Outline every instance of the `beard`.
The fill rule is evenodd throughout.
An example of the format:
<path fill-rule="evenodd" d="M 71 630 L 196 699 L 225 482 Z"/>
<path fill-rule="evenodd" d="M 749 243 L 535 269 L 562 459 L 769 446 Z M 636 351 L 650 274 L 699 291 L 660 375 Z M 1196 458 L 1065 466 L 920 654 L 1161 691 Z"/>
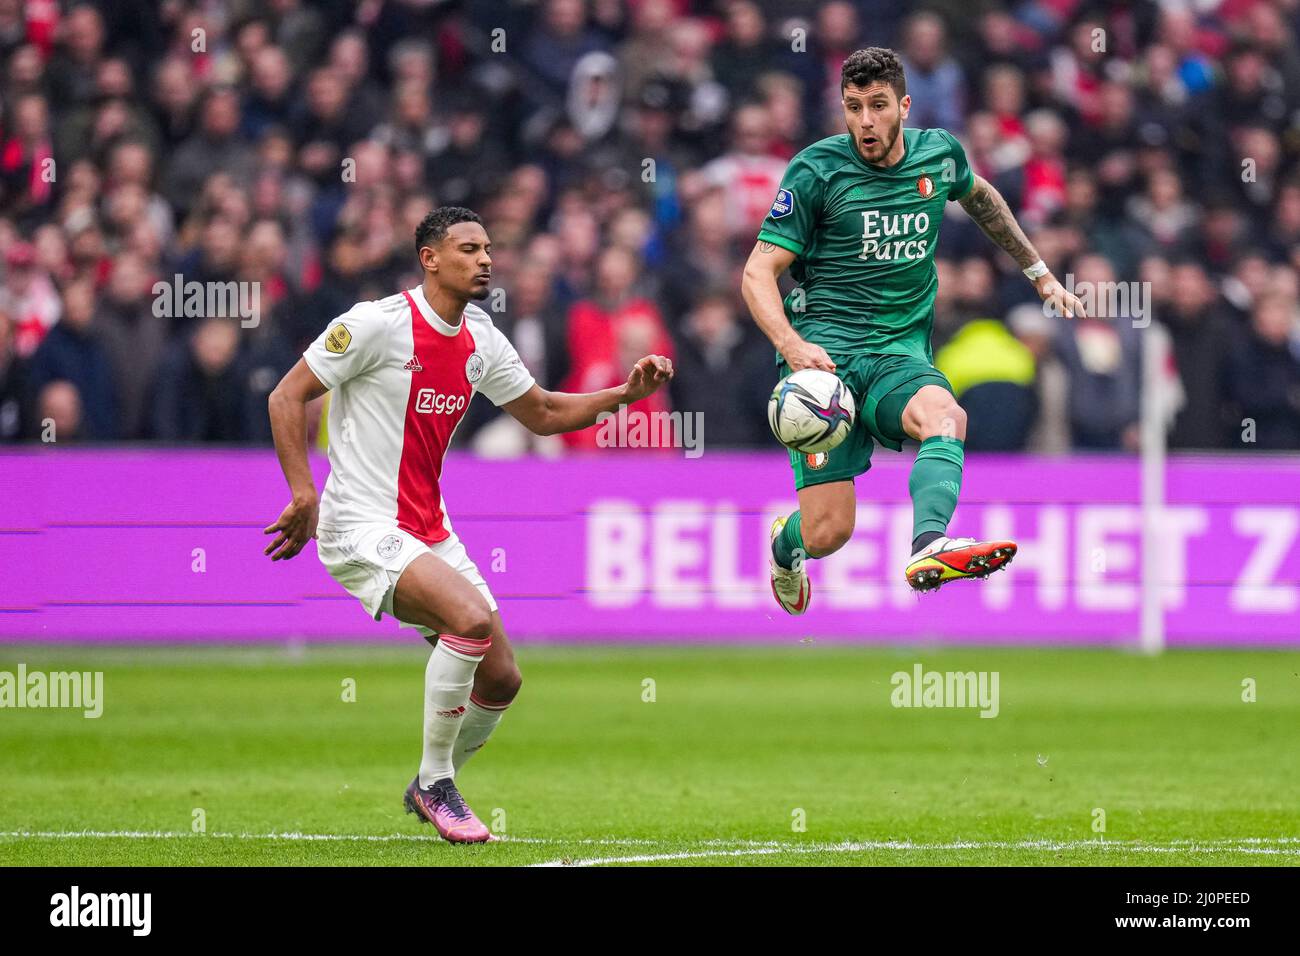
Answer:
<path fill-rule="evenodd" d="M 861 142 L 858 143 L 859 153 L 869 162 L 879 162 L 884 160 L 891 152 L 901 132 L 901 115 L 891 127 L 887 133 L 878 135 L 876 147 L 877 155 L 871 159 L 861 152 L 863 148 Z"/>
<path fill-rule="evenodd" d="M 481 301 L 487 299 L 491 291 L 490 287 L 486 287 L 479 291 L 474 291 L 470 293 L 470 299 L 477 301 Z"/>
<path fill-rule="evenodd" d="M 895 121 L 889 132 L 888 144 L 885 144 L 882 139 L 882 143 L 885 147 L 884 151 L 886 155 L 891 151 L 901 132 L 901 117 Z"/>

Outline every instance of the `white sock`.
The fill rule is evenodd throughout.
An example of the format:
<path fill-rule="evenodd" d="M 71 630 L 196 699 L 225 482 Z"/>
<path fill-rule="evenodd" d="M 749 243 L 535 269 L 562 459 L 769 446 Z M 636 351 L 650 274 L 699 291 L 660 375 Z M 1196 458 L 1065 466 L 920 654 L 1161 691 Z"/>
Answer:
<path fill-rule="evenodd" d="M 452 755 L 454 745 L 466 714 L 476 669 L 490 645 L 490 639 L 472 640 L 451 635 L 439 635 L 439 640 L 428 660 L 425 679 L 424 733 L 423 752 L 419 773 L 419 785 L 426 788 L 439 780 L 455 776 Z"/>
<path fill-rule="evenodd" d="M 471 696 L 453 751 L 453 765 L 456 772 L 485 744 L 499 722 L 509 703 L 480 702 Z"/>

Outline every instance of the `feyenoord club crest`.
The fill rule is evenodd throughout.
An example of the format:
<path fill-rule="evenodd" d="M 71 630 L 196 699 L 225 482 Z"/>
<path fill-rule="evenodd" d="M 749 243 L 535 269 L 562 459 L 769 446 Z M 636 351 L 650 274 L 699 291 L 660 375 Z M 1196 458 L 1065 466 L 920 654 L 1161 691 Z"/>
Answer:
<path fill-rule="evenodd" d="M 484 372 L 485 365 L 483 359 L 479 353 L 475 352 L 468 357 L 464 373 L 471 384 L 477 383 L 481 378 Z"/>
<path fill-rule="evenodd" d="M 935 193 L 935 186 L 933 180 L 927 175 L 921 175 L 917 181 L 917 189 L 919 194 L 924 198 L 929 198 Z"/>
<path fill-rule="evenodd" d="M 808 468 L 812 470 L 819 470 L 825 467 L 829 459 L 829 455 L 826 451 L 825 452 L 809 453 L 805 455 L 805 463 Z"/>
<path fill-rule="evenodd" d="M 377 553 L 383 558 L 389 558 L 393 557 L 399 553 L 403 546 L 403 542 L 399 535 L 392 534 L 385 537 L 377 544 Z"/>

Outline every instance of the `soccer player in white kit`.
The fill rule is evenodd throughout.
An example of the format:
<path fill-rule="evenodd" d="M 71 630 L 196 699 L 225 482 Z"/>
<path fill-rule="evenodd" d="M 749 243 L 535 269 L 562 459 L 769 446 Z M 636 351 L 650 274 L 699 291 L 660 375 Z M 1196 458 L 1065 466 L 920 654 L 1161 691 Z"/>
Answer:
<path fill-rule="evenodd" d="M 318 556 L 329 572 L 377 621 L 385 613 L 418 630 L 434 647 L 426 667 L 423 753 L 418 774 L 405 791 L 404 805 L 451 842 L 485 842 L 492 836 L 464 802 L 454 782 L 455 773 L 485 742 L 521 686 L 521 678 L 492 593 L 450 525 L 439 485 L 444 455 L 473 395 L 480 392 L 537 434 L 546 435 L 588 428 L 601 412 L 614 412 L 653 393 L 674 375 L 670 360 L 656 354 L 639 359 L 624 385 L 586 394 L 549 392 L 538 386 L 505 336 L 472 301 L 487 297 L 491 275 L 490 240 L 478 216 L 467 208 L 441 207 L 427 215 L 416 231 L 416 249 L 424 275 L 422 285 L 378 301 L 362 302 L 330 323 L 269 396 L 269 411 L 277 453 L 293 499 L 266 533 L 277 535 L 265 551 L 273 561 L 295 557 L 312 537 L 318 538 Z M 330 476 L 319 499 L 307 460 L 306 405 L 327 391 L 333 391 L 328 419 Z"/>

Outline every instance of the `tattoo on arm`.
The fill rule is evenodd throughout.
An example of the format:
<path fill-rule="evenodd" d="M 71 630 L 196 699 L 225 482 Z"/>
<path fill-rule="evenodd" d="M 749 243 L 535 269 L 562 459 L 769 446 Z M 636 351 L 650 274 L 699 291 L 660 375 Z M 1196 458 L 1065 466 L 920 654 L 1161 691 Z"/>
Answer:
<path fill-rule="evenodd" d="M 961 205 L 987 236 L 1015 259 L 1022 269 L 1027 268 L 1039 260 L 1038 254 L 1015 219 L 1006 201 L 994 187 L 981 177 L 976 177 L 975 185 L 967 196 L 959 201 Z"/>
<path fill-rule="evenodd" d="M 775 251 L 777 247 L 775 244 L 767 241 L 758 241 L 758 250 L 762 253 L 769 254 Z"/>

